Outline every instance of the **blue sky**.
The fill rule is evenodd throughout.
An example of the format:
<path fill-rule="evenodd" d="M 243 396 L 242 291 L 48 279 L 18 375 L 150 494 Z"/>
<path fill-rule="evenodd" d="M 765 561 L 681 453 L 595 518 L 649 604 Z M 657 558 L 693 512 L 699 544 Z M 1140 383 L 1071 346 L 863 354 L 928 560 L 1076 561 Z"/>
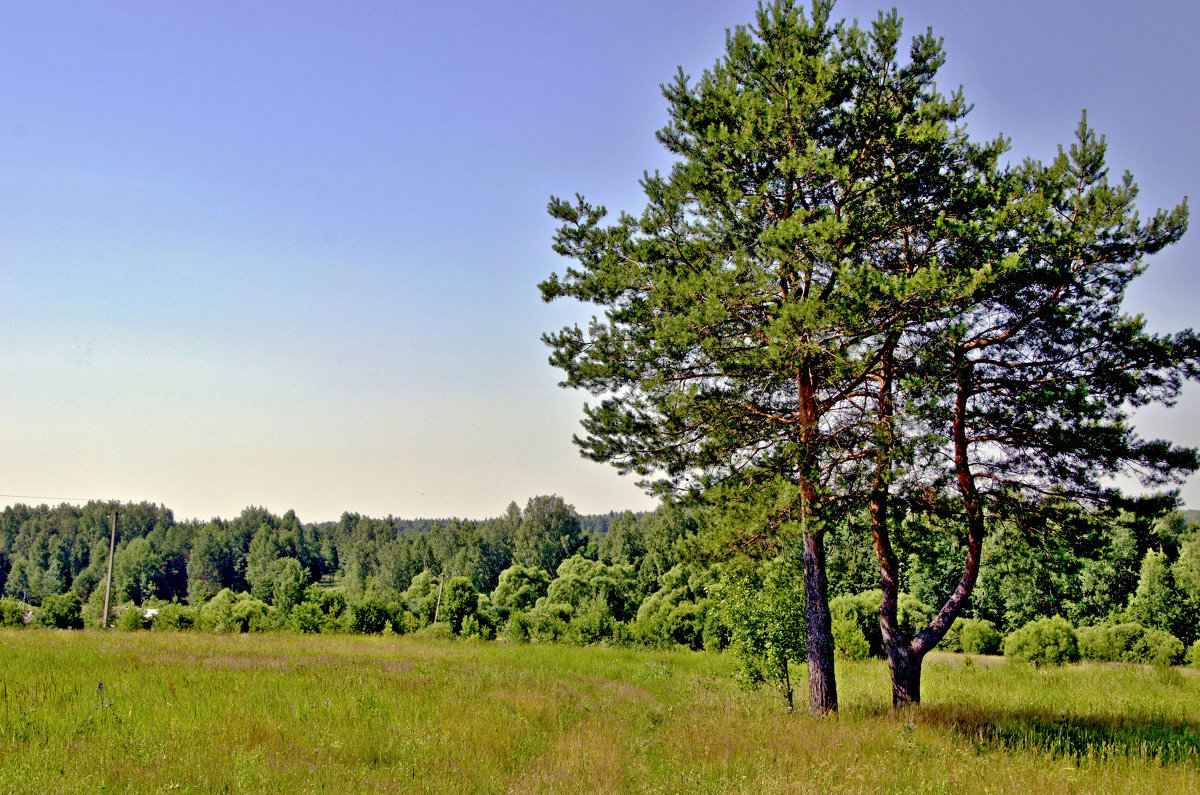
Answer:
<path fill-rule="evenodd" d="M 614 210 L 640 208 L 639 175 L 670 164 L 652 135 L 667 119 L 659 88 L 679 66 L 697 75 L 721 54 L 725 28 L 752 20 L 754 2 L 616 2 L 601 3 L 0 3 L 0 363 L 0 503 L 112 498 L 163 502 L 183 517 L 232 516 L 251 503 L 324 521 L 349 510 L 375 515 L 484 517 L 535 494 L 558 493 L 584 513 L 652 505 L 630 480 L 579 457 L 571 442 L 584 396 L 559 390 L 539 335 L 581 315 L 577 308 L 542 304 L 535 284 L 563 264 L 551 251 L 547 197 L 579 193 Z M 1014 157 L 1052 158 L 1057 143 L 1070 141 L 1082 107 L 1108 140 L 1111 166 L 1135 172 L 1145 212 L 1175 203 L 1200 185 L 1194 32 L 1200 28 L 1200 6 L 1179 2 L 1014 2 L 983 4 L 942 1 L 900 3 L 909 35 L 932 25 L 950 55 L 940 84 L 966 89 L 973 135 L 1012 135 Z M 1199 231 L 1155 260 L 1131 295 L 1130 307 L 1163 332 L 1192 324 L 1200 293 Z M 1191 386 L 1175 409 L 1138 415 L 1145 434 L 1200 445 L 1200 391 Z M 834 15 L 871 20 L 877 5 L 841 1 Z M 1200 507 L 1200 479 L 1184 484 L 1184 499 Z"/>

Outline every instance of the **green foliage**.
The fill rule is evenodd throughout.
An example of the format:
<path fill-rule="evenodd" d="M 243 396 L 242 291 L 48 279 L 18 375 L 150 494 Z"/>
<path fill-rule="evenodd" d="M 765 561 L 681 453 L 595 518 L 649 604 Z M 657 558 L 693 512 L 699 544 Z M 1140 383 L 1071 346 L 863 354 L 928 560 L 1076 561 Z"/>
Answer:
<path fill-rule="evenodd" d="M 1078 637 L 1073 627 L 1064 619 L 1058 616 L 1034 620 L 1012 633 L 1005 639 L 1003 649 L 1005 656 L 1019 661 L 1032 663 L 1036 665 L 1054 665 L 1078 661 L 1080 657 Z"/>
<path fill-rule="evenodd" d="M 154 552 L 149 539 L 145 537 L 133 538 L 118 549 L 115 556 L 113 573 L 114 601 L 127 602 L 140 605 L 165 590 L 160 583 L 164 575 L 162 559 Z"/>
<path fill-rule="evenodd" d="M 539 598 L 545 595 L 551 579 L 548 573 L 540 569 L 515 564 L 500 573 L 496 588 L 491 595 L 491 603 L 502 620 L 508 618 L 510 614 L 516 611 L 527 611 L 533 608 Z"/>
<path fill-rule="evenodd" d="M 513 563 L 520 565 L 553 572 L 562 561 L 576 552 L 584 542 L 579 517 L 573 506 L 568 505 L 557 495 L 533 497 L 528 501 L 513 543 Z"/>
<path fill-rule="evenodd" d="M 504 625 L 502 633 L 503 637 L 513 642 L 529 642 L 532 636 L 534 621 L 523 611 L 518 610 L 510 613 L 508 620 Z"/>
<path fill-rule="evenodd" d="M 304 634 L 312 634 L 321 632 L 325 625 L 326 616 L 322 610 L 320 604 L 309 601 L 303 601 L 293 607 L 288 619 L 288 625 L 290 630 Z"/>
<path fill-rule="evenodd" d="M 438 587 L 435 583 L 433 574 L 428 570 L 423 570 L 413 578 L 409 586 L 401 597 L 407 609 L 419 618 L 422 625 L 428 624 L 433 621 L 438 599 Z"/>
<path fill-rule="evenodd" d="M 82 608 L 82 603 L 78 595 L 73 592 L 69 592 L 64 594 L 47 596 L 43 599 L 40 611 L 37 616 L 37 620 L 40 626 L 63 629 L 83 629 Z"/>
<path fill-rule="evenodd" d="M 713 585 L 714 598 L 730 632 L 729 650 L 736 664 L 736 676 L 743 685 L 752 688 L 764 683 L 770 683 L 779 689 L 790 709 L 792 705 L 791 665 L 805 659 L 805 603 L 802 570 L 795 558 L 784 557 L 756 567 L 731 568 L 719 583 Z"/>
<path fill-rule="evenodd" d="M 214 633 L 232 633 L 263 632 L 282 628 L 283 618 L 277 609 L 246 593 L 236 593 L 225 587 L 210 600 L 200 607 L 199 626 L 203 630 Z"/>
<path fill-rule="evenodd" d="M 682 645 L 696 650 L 704 647 L 704 629 L 708 625 L 709 595 L 717 580 L 715 571 L 688 564 L 678 564 L 660 577 L 658 590 L 646 597 L 638 608 L 634 633 L 644 645 L 655 647 Z"/>
<path fill-rule="evenodd" d="M 1117 625 L 1103 625 L 1078 629 L 1080 656 L 1084 659 L 1102 661 L 1165 665 L 1174 665 L 1183 661 L 1185 648 L 1181 640 L 1168 633 L 1134 623 L 1126 623 Z"/>
<path fill-rule="evenodd" d="M 882 590 L 874 589 L 853 595 L 843 596 L 830 600 L 830 610 L 833 620 L 849 621 L 857 625 L 868 644 L 871 656 L 884 657 L 882 633 L 879 621 L 879 611 L 882 599 Z M 906 593 L 899 593 L 897 613 L 901 631 L 911 635 L 928 624 L 934 614 L 932 608 Z"/>
<path fill-rule="evenodd" d="M 1129 619 L 1145 626 L 1172 633 L 1177 631 L 1183 617 L 1181 607 L 1183 600 L 1175 585 L 1165 553 L 1155 550 L 1149 550 L 1142 562 L 1137 589 L 1130 600 L 1126 613 Z"/>
<path fill-rule="evenodd" d="M 1188 651 L 1186 660 L 1189 665 L 1195 668 L 1200 668 L 1200 639 L 1192 644 Z"/>
<path fill-rule="evenodd" d="M 849 617 L 839 617 L 832 620 L 832 632 L 834 639 L 835 648 L 839 656 L 848 660 L 864 660 L 870 657 L 870 646 L 858 623 Z"/>
<path fill-rule="evenodd" d="M 615 619 L 623 621 L 631 618 L 639 611 L 636 599 L 637 581 L 635 572 L 629 564 L 608 565 L 576 555 L 565 560 L 559 565 L 555 579 L 548 585 L 546 598 L 550 602 L 567 603 L 577 608 L 588 602 L 600 601 Z"/>
<path fill-rule="evenodd" d="M 247 594 L 239 594 L 238 598 L 232 607 L 232 619 L 236 632 L 265 632 L 281 628 L 281 617 L 277 609 Z"/>
<path fill-rule="evenodd" d="M 349 605 L 349 631 L 359 634 L 377 634 L 383 632 L 393 618 L 393 612 L 386 603 L 377 597 L 365 596 L 360 600 Z"/>
<path fill-rule="evenodd" d="M 450 640 L 454 638 L 455 634 L 451 625 L 447 622 L 442 622 L 438 622 L 425 626 L 415 632 L 416 636 L 424 638 L 431 638 L 441 640 Z"/>
<path fill-rule="evenodd" d="M 182 605 L 177 602 L 165 603 L 158 608 L 158 614 L 153 618 L 152 629 L 159 631 L 180 631 L 194 628 L 197 622 L 199 609 L 193 606 Z"/>
<path fill-rule="evenodd" d="M 966 620 L 961 629 L 961 651 L 967 654 L 995 655 L 999 653 L 1001 649 L 1003 638 L 993 623 L 985 619 L 980 620 Z"/>
<path fill-rule="evenodd" d="M 936 648 L 940 650 L 959 653 L 963 651 L 962 646 L 962 630 L 966 624 L 967 620 L 960 617 L 955 619 L 939 643 Z"/>
<path fill-rule="evenodd" d="M 24 618 L 28 608 L 21 602 L 15 598 L 7 597 L 0 597 L 0 627 L 13 628 L 24 626 Z"/>
<path fill-rule="evenodd" d="M 446 622 L 455 634 L 460 634 L 463 621 L 468 617 L 477 617 L 479 596 L 470 580 L 465 577 L 453 577 L 448 580 L 443 591 L 441 605 L 439 613 L 439 622 Z"/>
<path fill-rule="evenodd" d="M 138 606 L 131 604 L 125 604 L 122 608 L 114 624 L 115 628 L 122 631 L 133 631 L 142 630 L 147 628 L 147 621 L 146 617 Z"/>

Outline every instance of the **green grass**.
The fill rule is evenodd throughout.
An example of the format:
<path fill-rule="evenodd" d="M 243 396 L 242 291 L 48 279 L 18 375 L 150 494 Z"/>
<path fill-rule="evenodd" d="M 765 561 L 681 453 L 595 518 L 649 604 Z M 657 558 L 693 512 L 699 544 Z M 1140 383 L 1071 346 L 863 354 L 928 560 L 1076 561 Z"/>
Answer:
<path fill-rule="evenodd" d="M 1001 792 L 1200 792 L 1200 677 L 1171 670 L 1091 665 L 1039 670 L 985 658 L 938 655 L 926 663 L 923 707 L 896 713 L 890 710 L 886 667 L 878 661 L 839 664 L 842 713 L 834 720 L 781 714 L 781 700 L 772 692 L 745 693 L 732 684 L 725 659 L 712 655 L 434 641 L 397 637 L 266 636 L 23 630 L 0 632 L 0 792 L 267 792 Z"/>

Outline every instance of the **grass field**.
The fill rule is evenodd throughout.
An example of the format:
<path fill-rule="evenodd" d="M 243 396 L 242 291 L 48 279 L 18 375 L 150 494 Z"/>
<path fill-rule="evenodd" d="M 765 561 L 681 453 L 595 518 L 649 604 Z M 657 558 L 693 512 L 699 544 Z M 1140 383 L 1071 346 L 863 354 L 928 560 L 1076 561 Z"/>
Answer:
<path fill-rule="evenodd" d="M 926 663 L 922 708 L 892 713 L 885 667 L 879 662 L 839 664 L 841 715 L 833 720 L 782 714 L 780 699 L 771 691 L 744 693 L 731 682 L 725 659 L 713 655 L 423 640 L 403 637 L 214 635 L 23 630 L 0 633 L 0 792 L 747 792 L 1200 792 L 1200 677 L 1189 671 L 1091 665 L 1038 670 L 989 658 L 935 657 Z"/>

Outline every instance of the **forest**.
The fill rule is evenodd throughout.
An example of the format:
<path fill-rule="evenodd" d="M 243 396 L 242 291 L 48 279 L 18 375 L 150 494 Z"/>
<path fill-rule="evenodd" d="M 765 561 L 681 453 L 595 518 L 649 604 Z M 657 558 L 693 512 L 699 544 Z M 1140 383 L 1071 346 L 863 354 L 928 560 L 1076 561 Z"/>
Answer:
<path fill-rule="evenodd" d="M 540 643 L 705 649 L 732 653 L 747 685 L 769 682 L 790 689 L 769 649 L 783 646 L 785 664 L 803 661 L 803 592 L 786 554 L 767 564 L 721 552 L 721 520 L 712 510 L 665 501 L 654 512 L 581 516 L 559 496 L 538 496 L 484 521 L 378 519 L 346 512 L 337 523 L 303 523 L 291 510 L 282 516 L 251 506 L 231 520 L 176 521 L 170 509 L 149 503 L 91 502 L 83 506 L 13 505 L 0 513 L 0 618 L 7 626 L 99 627 L 103 610 L 111 517 L 117 515 L 111 599 L 118 628 L 215 632 L 414 633 Z M 975 653 L 1032 654 L 1036 663 L 1088 659 L 1200 665 L 1200 513 L 1163 510 L 1162 500 L 1146 500 L 1105 515 L 1066 505 L 1034 527 L 998 522 L 988 531 L 978 588 L 940 648 Z M 844 660 L 881 656 L 878 573 L 862 517 L 831 530 L 828 563 L 835 642 Z M 926 621 L 963 566 L 961 529 L 938 517 L 911 515 L 894 528 L 898 554 L 906 561 L 900 613 L 909 625 Z M 1031 650 L 1004 640 L 1058 622 L 1073 639 L 1047 659 L 1048 638 Z"/>

